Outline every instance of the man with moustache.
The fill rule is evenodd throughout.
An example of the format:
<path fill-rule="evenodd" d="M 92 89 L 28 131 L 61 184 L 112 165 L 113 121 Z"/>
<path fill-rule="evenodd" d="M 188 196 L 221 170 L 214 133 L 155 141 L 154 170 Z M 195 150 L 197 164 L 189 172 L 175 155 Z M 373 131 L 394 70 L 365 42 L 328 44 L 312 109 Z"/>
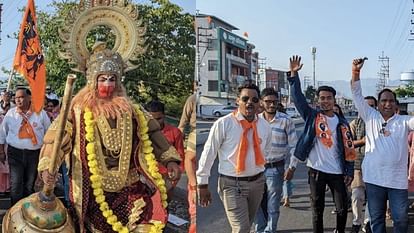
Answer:
<path fill-rule="evenodd" d="M 298 160 L 305 161 L 307 158 L 307 165 L 309 168 L 309 180 L 311 196 L 313 231 L 315 233 L 323 233 L 323 215 L 325 204 L 325 189 L 327 184 L 333 192 L 334 200 L 337 212 L 336 224 L 336 228 L 334 232 L 344 233 L 347 217 L 347 195 L 346 186 L 350 185 L 353 179 L 355 152 L 353 147 L 352 138 L 348 136 L 350 131 L 348 124 L 345 118 L 333 112 L 335 101 L 336 90 L 328 86 L 320 86 L 317 91 L 319 110 L 314 109 L 309 106 L 304 95 L 301 90 L 298 72 L 302 67 L 300 56 L 294 56 L 290 58 L 290 71 L 287 76 L 291 87 L 291 96 L 297 109 L 305 122 L 304 130 L 297 143 L 294 155 Z M 286 175 L 286 179 L 291 179 L 294 172 L 294 168 L 288 168 Z"/>
<path fill-rule="evenodd" d="M 288 161 L 291 154 L 293 154 L 297 139 L 295 127 L 294 123 L 287 114 L 277 111 L 277 92 L 272 88 L 264 88 L 261 93 L 261 105 L 264 109 L 263 113 L 259 114 L 259 118 L 262 118 L 270 124 L 272 131 L 272 142 L 270 151 L 264 155 L 266 161 L 264 174 L 266 179 L 266 191 L 262 200 L 261 206 L 256 215 L 255 226 L 257 233 L 265 232 L 266 233 L 275 233 L 277 229 L 277 224 L 279 217 L 279 211 L 283 188 L 284 174 L 284 169 L 286 161 Z M 291 158 L 289 167 L 291 168 L 296 167 L 297 159 Z"/>
<path fill-rule="evenodd" d="M 42 147 L 45 134 L 50 125 L 50 121 L 45 111 L 41 110 L 39 113 L 33 112 L 31 105 L 31 91 L 25 88 L 18 88 L 16 91 L 16 107 L 9 110 L 4 118 L 0 128 L 0 162 L 4 163 L 6 158 L 6 147 L 10 172 L 11 192 L 10 190 L 11 204 L 16 204 L 19 200 L 33 193 L 35 181 L 37 177 L 37 167 L 39 160 L 40 147 Z"/>
<path fill-rule="evenodd" d="M 174 181 L 180 178 L 181 170 L 179 166 L 181 159 L 174 147 L 170 145 L 163 135 L 156 120 L 140 106 L 132 105 L 121 82 L 126 66 L 123 59 L 119 53 L 108 49 L 101 42 L 96 44 L 87 60 L 87 68 L 86 72 L 87 84 L 74 98 L 71 106 L 65 134 L 61 147 L 62 152 L 56 160 L 59 165 L 64 159 L 69 166 L 71 215 L 78 227 L 77 232 L 161 232 L 167 220 L 167 197 L 165 183 L 158 169 L 158 162 L 168 169 L 168 178 Z M 56 119 L 46 134 L 38 168 L 45 183 L 51 185 L 55 180 L 55 175 L 48 172 L 54 140 L 56 135 Z"/>
<path fill-rule="evenodd" d="M 353 136 L 354 147 L 355 147 L 357 156 L 355 161 L 354 172 L 354 179 L 351 184 L 352 195 L 351 196 L 352 205 L 353 221 L 352 229 L 351 233 L 358 233 L 360 230 L 363 223 L 367 224 L 364 227 L 365 232 L 370 233 L 371 231 L 370 227 L 368 206 L 365 207 L 365 221 L 362 211 L 363 213 L 364 204 L 366 200 L 366 192 L 365 185 L 363 181 L 362 176 L 361 165 L 365 155 L 366 128 L 365 123 L 359 115 L 358 118 L 354 119 L 350 124 L 351 129 Z M 372 96 L 366 96 L 364 99 L 368 105 L 375 109 L 377 105 L 377 100 Z"/>
<path fill-rule="evenodd" d="M 396 94 L 389 89 L 384 89 L 378 93 L 378 111 L 370 107 L 364 100 L 362 93 L 360 79 L 360 72 L 365 59 L 354 59 L 352 65 L 352 73 L 351 88 L 355 105 L 361 117 L 366 124 L 365 156 L 362 165 L 362 175 L 366 190 L 368 203 L 368 207 L 371 220 L 371 229 L 373 233 L 382 232 L 386 232 L 385 218 L 388 199 L 393 222 L 394 232 L 403 233 L 408 232 L 408 181 L 407 177 L 408 171 L 408 148 L 407 146 L 409 131 L 414 130 L 414 118 L 410 116 L 396 114 Z"/>
<path fill-rule="evenodd" d="M 265 156 L 270 149 L 271 143 L 271 130 L 268 123 L 262 118 L 257 117 L 256 112 L 259 106 L 260 95 L 258 87 L 250 83 L 237 88 L 239 93 L 237 99 L 238 109 L 234 112 L 218 119 L 213 125 L 200 158 L 198 169 L 196 173 L 197 177 L 199 203 L 202 207 L 206 207 L 212 202 L 208 184 L 208 179 L 210 175 L 210 171 L 215 159 L 218 154 L 219 160 L 219 172 L 218 189 L 219 195 L 224 205 L 225 211 L 233 233 L 248 233 L 253 222 L 264 192 L 265 178 L 263 174 L 265 162 Z"/>

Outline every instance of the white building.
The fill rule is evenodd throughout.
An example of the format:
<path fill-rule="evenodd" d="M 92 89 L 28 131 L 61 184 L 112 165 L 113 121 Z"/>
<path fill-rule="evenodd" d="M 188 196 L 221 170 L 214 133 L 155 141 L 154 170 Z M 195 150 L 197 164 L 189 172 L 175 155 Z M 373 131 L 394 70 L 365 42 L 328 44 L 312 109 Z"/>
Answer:
<path fill-rule="evenodd" d="M 197 103 L 198 113 L 202 115 L 212 115 L 214 108 L 225 105 L 234 105 L 237 94 L 237 87 L 242 84 L 248 79 L 255 83 L 256 82 L 258 65 L 258 53 L 253 51 L 255 45 L 247 43 L 247 39 L 232 32 L 239 29 L 238 28 L 212 15 L 196 14 L 196 43 L 197 47 L 196 54 L 196 75 L 198 82 L 198 99 Z"/>

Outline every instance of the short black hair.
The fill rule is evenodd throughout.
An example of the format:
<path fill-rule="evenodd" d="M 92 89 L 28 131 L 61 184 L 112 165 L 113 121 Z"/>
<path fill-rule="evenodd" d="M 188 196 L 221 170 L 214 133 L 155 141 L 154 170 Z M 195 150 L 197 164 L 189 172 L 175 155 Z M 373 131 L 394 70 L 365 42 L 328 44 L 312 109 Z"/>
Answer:
<path fill-rule="evenodd" d="M 48 102 L 51 102 L 53 105 L 55 107 L 59 106 L 60 103 L 59 100 L 55 99 L 49 99 Z"/>
<path fill-rule="evenodd" d="M 148 103 L 147 102 L 146 109 L 150 112 L 160 112 L 164 113 L 165 111 L 165 104 L 161 102 L 156 100 L 153 100 Z"/>
<path fill-rule="evenodd" d="M 396 95 L 391 89 L 386 88 L 382 90 L 378 93 L 378 101 L 380 101 L 380 99 L 383 93 L 385 92 L 389 92 L 393 94 L 395 101 L 398 101 Z"/>
<path fill-rule="evenodd" d="M 22 87 L 17 87 L 15 92 L 20 91 L 18 90 L 25 91 L 23 92 L 27 95 L 25 96 L 31 96 L 31 92 L 28 88 Z"/>
<path fill-rule="evenodd" d="M 278 93 L 272 88 L 264 88 L 261 93 L 261 97 L 263 98 L 267 96 L 273 95 L 277 97 L 276 98 L 278 97 Z"/>
<path fill-rule="evenodd" d="M 367 96 L 363 98 L 366 100 L 374 100 L 375 106 L 377 106 L 377 99 L 373 96 Z"/>
<path fill-rule="evenodd" d="M 256 91 L 259 98 L 260 98 L 260 91 L 258 87 L 254 84 L 251 82 L 246 82 L 245 84 L 238 87 L 238 96 L 240 96 L 241 91 L 244 89 L 251 89 Z"/>
<path fill-rule="evenodd" d="M 318 98 L 321 91 L 327 91 L 332 93 L 335 98 L 336 94 L 336 90 L 333 87 L 329 86 L 320 86 L 317 90 L 316 95 L 317 93 Z"/>

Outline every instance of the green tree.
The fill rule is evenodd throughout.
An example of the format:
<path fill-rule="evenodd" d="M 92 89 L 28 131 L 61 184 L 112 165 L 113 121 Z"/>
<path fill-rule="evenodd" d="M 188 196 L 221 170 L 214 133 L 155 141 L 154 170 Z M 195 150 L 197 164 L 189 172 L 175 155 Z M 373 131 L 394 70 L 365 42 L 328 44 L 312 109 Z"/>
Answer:
<path fill-rule="evenodd" d="M 140 17 L 147 29 L 145 46 L 147 47 L 146 53 L 138 59 L 139 68 L 126 74 L 124 80 L 128 95 L 136 101 L 144 104 L 152 98 L 158 99 L 166 103 L 167 112 L 178 117 L 186 98 L 192 91 L 192 82 L 194 78 L 195 52 L 195 35 L 193 27 L 193 16 L 187 13 L 182 13 L 182 8 L 165 0 L 151 0 L 144 4 L 137 4 Z M 37 11 L 38 23 L 38 28 L 47 64 L 47 82 L 58 94 L 62 95 L 64 90 L 64 84 L 67 74 L 72 72 L 67 62 L 59 57 L 59 52 L 62 48 L 62 42 L 58 35 L 58 29 L 62 27 L 67 16 L 76 5 L 74 1 L 54 1 L 50 4 L 55 10 L 47 12 Z M 94 43 L 96 36 L 110 41 L 114 39 L 107 28 L 102 27 L 89 34 L 87 41 L 88 46 Z M 85 78 L 79 78 L 76 83 L 75 91 L 85 85 Z"/>
<path fill-rule="evenodd" d="M 398 98 L 399 97 L 414 97 L 414 86 L 413 84 L 409 84 L 409 85 L 402 87 L 397 88 L 395 91 L 395 92 Z"/>
<path fill-rule="evenodd" d="M 308 86 L 306 90 L 305 91 L 305 97 L 309 100 L 310 100 L 311 103 L 314 103 L 315 102 L 316 90 L 313 86 Z"/>

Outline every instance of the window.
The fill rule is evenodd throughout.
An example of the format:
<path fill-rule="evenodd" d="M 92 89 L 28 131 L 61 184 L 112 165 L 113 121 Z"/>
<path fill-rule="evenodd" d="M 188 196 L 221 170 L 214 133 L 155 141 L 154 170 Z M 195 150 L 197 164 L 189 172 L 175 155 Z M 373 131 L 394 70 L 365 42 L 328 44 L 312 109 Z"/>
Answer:
<path fill-rule="evenodd" d="M 208 80 L 208 91 L 218 91 L 218 80 Z"/>
<path fill-rule="evenodd" d="M 208 63 L 208 70 L 211 71 L 217 71 L 218 69 L 218 60 L 209 60 Z"/>

